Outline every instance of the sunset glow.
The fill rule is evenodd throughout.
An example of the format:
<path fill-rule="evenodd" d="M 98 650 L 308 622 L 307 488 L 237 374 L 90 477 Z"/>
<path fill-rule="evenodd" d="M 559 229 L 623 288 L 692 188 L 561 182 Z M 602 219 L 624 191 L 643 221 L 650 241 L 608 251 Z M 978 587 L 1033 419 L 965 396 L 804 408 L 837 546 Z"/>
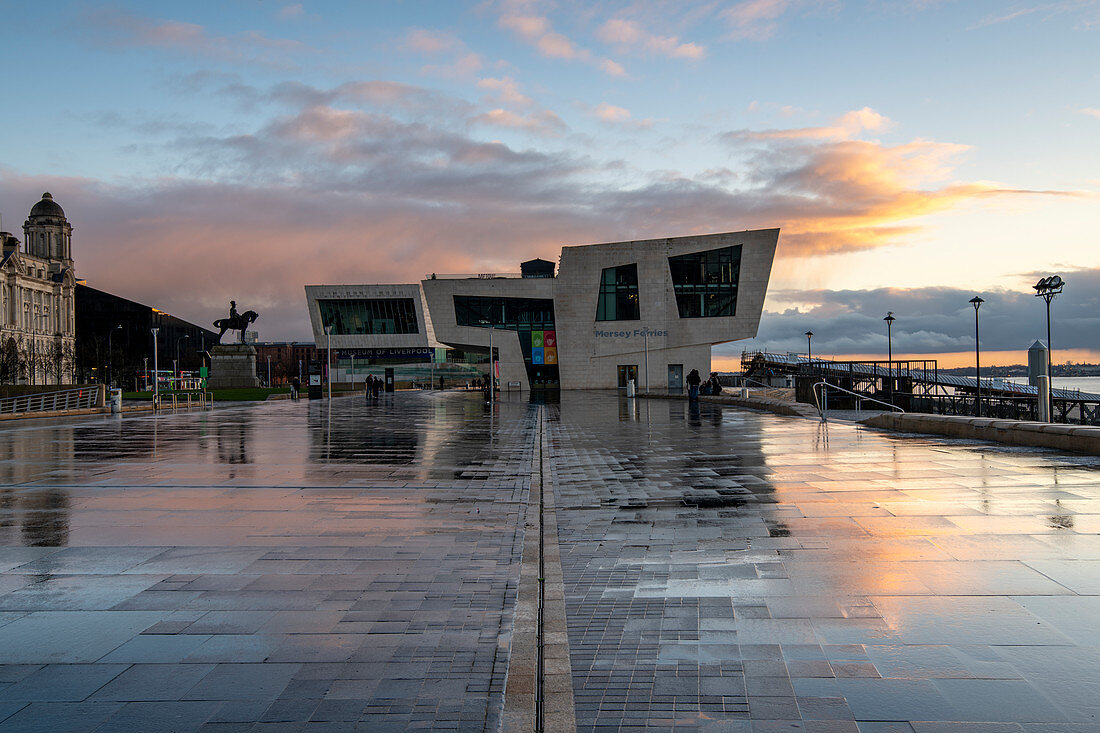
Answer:
<path fill-rule="evenodd" d="M 1032 340 L 1045 337 L 1044 310 L 1029 288 L 1039 276 L 1059 272 L 1068 284 L 1052 307 L 1056 361 L 1100 361 L 1100 93 L 1096 81 L 1100 3 L 896 2 L 701 2 L 599 3 L 492 0 L 485 2 L 360 3 L 16 4 L 5 7 L 6 27 L 25 30 L 6 39 L 9 66 L 0 83 L 12 112 L 0 132 L 0 213 L 11 232 L 44 190 L 52 192 L 73 222 L 76 271 L 92 285 L 206 324 L 233 298 L 261 313 L 260 339 L 310 339 L 302 286 L 307 283 L 414 282 L 433 272 L 513 271 L 524 258 L 555 258 L 562 245 L 775 227 L 783 230 L 758 340 L 715 348 L 715 368 L 730 368 L 744 348 L 805 352 L 805 330 L 819 333 L 822 356 L 881 359 L 886 351 L 881 317 L 895 310 L 894 354 L 938 359 L 943 367 L 972 364 L 974 317 L 968 298 L 981 293 L 983 364 L 1021 363 Z"/>

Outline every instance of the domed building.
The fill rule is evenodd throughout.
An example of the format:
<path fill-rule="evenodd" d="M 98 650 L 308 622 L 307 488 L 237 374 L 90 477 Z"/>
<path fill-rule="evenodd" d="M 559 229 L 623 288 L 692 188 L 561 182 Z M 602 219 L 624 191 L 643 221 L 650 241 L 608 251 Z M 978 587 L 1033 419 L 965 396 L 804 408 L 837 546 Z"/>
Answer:
<path fill-rule="evenodd" d="M 76 283 L 71 247 L 72 226 L 67 221 L 64 210 L 47 191 L 32 208 L 23 226 L 24 239 L 22 249 L 18 239 L 7 231 L 0 232 L 0 383 L 55 384 L 72 383 L 75 346 L 74 290 Z"/>

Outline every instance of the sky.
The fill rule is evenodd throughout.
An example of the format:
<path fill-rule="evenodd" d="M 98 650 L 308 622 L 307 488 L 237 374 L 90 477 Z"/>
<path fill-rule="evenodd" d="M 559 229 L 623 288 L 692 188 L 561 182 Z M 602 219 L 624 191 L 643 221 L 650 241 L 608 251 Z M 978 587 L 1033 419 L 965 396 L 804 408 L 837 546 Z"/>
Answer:
<path fill-rule="evenodd" d="M 715 364 L 732 366 L 744 348 L 806 352 L 805 331 L 813 331 L 813 354 L 838 358 L 879 357 L 888 349 L 884 315 L 893 311 L 893 354 L 964 366 L 974 359 L 974 312 L 968 301 L 979 294 L 983 364 L 1026 362 L 1026 349 L 1045 334 L 1045 309 L 1029 288 L 1042 276 L 1059 273 L 1068 284 L 1052 306 L 1055 361 L 1100 361 L 1100 0 L 786 0 L 607 2 L 504 0 L 420 2 L 23 2 L 0 0 L 5 29 L 0 136 L 0 217 L 14 234 L 43 191 L 50 191 L 69 216 L 78 275 L 90 284 L 203 324 L 223 315 L 230 299 L 261 314 L 256 326 L 262 340 L 310 340 L 304 284 L 414 282 L 433 272 L 515 271 L 521 259 L 557 259 L 561 246 L 779 226 L 780 240 L 758 338 L 714 347 Z"/>

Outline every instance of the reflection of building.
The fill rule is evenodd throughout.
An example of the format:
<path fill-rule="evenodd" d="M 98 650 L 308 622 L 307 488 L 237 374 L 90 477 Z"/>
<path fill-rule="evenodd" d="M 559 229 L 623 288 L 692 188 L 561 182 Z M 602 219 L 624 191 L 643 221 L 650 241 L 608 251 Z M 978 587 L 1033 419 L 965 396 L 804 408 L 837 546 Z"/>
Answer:
<path fill-rule="evenodd" d="M 755 336 L 779 233 L 773 229 L 563 248 L 556 278 L 551 263 L 539 259 L 523 263 L 521 275 L 431 276 L 418 284 L 384 285 L 306 286 L 306 295 L 316 343 L 323 348 L 330 327 L 332 349 L 340 354 L 340 367 L 349 359 L 406 354 L 410 360 L 433 358 L 442 344 L 464 352 L 487 353 L 491 338 L 499 358 L 499 377 L 502 388 L 613 388 L 636 378 L 640 386 L 682 388 L 686 372 L 696 368 L 705 376 L 709 370 L 711 345 Z"/>
<path fill-rule="evenodd" d="M 71 250 L 71 227 L 61 206 L 54 201 L 50 193 L 44 193 L 40 201 L 33 206 L 23 226 L 24 244 L 21 252 L 18 238 L 0 230 L 0 382 L 61 383 L 72 381 L 75 324 L 74 317 L 74 268 Z"/>
<path fill-rule="evenodd" d="M 105 382 L 113 376 L 113 383 L 130 388 L 135 387 L 134 378 L 144 374 L 146 358 L 150 375 L 154 365 L 152 328 L 159 328 L 157 336 L 158 366 L 161 371 L 172 370 L 175 360 L 180 371 L 196 371 L 205 364 L 205 352 L 218 342 L 218 333 L 193 324 L 157 309 L 80 283 L 76 288 L 76 351 L 79 376 L 84 382 Z"/>

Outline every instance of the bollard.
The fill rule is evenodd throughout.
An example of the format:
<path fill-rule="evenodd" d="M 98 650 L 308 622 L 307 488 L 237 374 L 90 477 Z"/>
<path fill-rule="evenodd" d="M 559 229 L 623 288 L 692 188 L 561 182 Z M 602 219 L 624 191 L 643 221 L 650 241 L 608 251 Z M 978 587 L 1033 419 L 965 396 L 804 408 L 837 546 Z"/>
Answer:
<path fill-rule="evenodd" d="M 1049 377 L 1045 375 L 1040 375 L 1036 377 L 1038 390 L 1038 420 L 1042 422 L 1051 422 L 1052 417 L 1050 411 L 1051 399 Z"/>
<path fill-rule="evenodd" d="M 748 388 L 743 386 L 740 389 L 740 396 L 743 400 L 748 398 Z"/>
<path fill-rule="evenodd" d="M 626 387 L 626 397 L 634 397 L 636 393 L 635 383 L 635 379 L 628 379 Z"/>

